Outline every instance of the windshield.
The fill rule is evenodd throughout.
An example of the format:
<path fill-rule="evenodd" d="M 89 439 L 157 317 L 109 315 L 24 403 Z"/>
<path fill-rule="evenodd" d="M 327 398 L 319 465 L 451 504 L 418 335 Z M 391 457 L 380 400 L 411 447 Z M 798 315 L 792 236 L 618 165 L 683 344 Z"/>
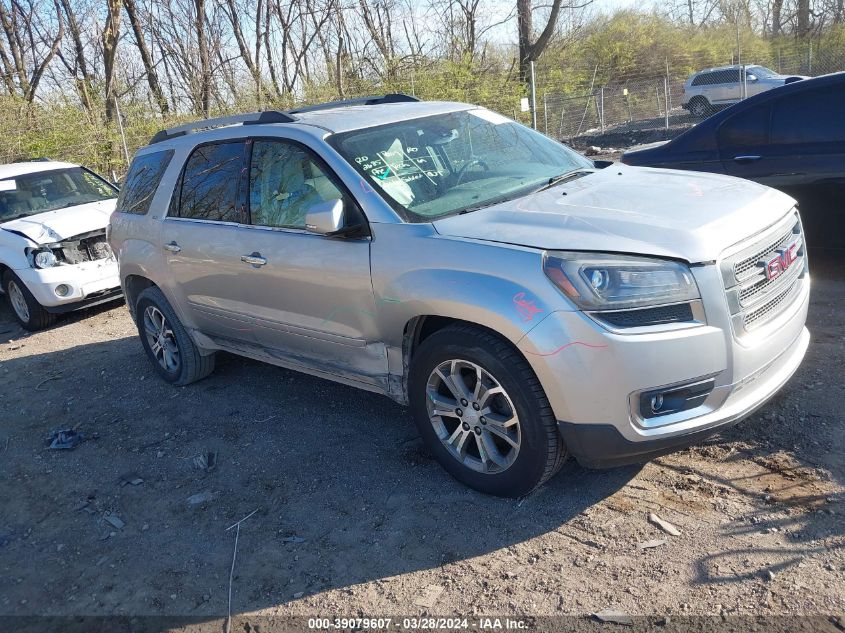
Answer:
<path fill-rule="evenodd" d="M 568 172 L 593 168 L 593 164 L 569 148 L 507 118 L 485 109 L 476 109 L 432 116 L 339 134 L 330 138 L 332 144 L 392 206 L 408 222 L 423 222 L 517 198 L 548 184 L 550 180 Z"/>
<path fill-rule="evenodd" d="M 117 190 L 111 185 L 93 173 L 80 167 L 74 167 L 20 175 L 13 178 L 0 180 L 0 223 L 58 209 L 116 198 Z"/>
<path fill-rule="evenodd" d="M 751 73 L 760 78 L 770 78 L 780 76 L 776 72 L 772 70 L 765 67 L 759 66 L 751 66 L 747 68 L 747 72 Z"/>

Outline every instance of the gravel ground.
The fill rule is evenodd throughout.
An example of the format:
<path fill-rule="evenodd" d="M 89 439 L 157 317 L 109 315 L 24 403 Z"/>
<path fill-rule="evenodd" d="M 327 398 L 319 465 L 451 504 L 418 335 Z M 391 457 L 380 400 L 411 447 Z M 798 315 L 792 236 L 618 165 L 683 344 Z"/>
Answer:
<path fill-rule="evenodd" d="M 225 529 L 257 509 L 240 527 L 231 606 L 241 632 L 267 616 L 490 615 L 588 615 L 609 608 L 631 615 L 817 615 L 833 631 L 832 617 L 845 614 L 845 459 L 843 405 L 845 401 L 845 266 L 841 258 L 814 262 L 810 350 L 798 373 L 772 402 L 724 436 L 641 466 L 591 472 L 571 463 L 545 487 L 520 501 L 484 497 L 451 480 L 424 451 L 407 411 L 387 398 L 225 354 L 211 378 L 182 389 L 163 384 L 148 365 L 126 307 L 113 305 L 68 316 L 49 331 L 27 335 L 15 325 L 4 301 L 0 318 L 0 615 L 177 615 L 197 618 L 190 630 L 221 631 L 225 620 L 235 534 Z M 71 451 L 47 451 L 45 437 L 62 427 L 75 427 L 89 439 Z M 652 512 L 680 531 L 673 537 L 649 521 Z M 217 452 L 215 468 L 199 469 L 195 456 Z"/>

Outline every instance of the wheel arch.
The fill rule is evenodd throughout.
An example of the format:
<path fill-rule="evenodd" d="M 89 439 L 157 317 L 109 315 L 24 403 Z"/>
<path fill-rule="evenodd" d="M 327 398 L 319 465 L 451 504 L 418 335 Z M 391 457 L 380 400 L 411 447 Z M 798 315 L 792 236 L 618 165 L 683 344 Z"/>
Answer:
<path fill-rule="evenodd" d="M 529 358 L 519 349 L 516 341 L 494 328 L 481 323 L 453 316 L 434 314 L 422 314 L 409 318 L 406 322 L 403 329 L 402 344 L 402 366 L 401 385 L 391 382 L 394 386 L 392 396 L 403 403 L 408 403 L 408 379 L 411 362 L 421 343 L 433 334 L 445 328 L 456 325 L 463 325 L 478 329 L 497 337 L 510 347 L 530 364 Z"/>
<path fill-rule="evenodd" d="M 139 295 L 146 289 L 150 287 L 159 287 L 151 279 L 141 274 L 129 274 L 124 277 L 122 281 L 123 289 L 126 300 L 126 304 L 134 320 L 135 317 L 135 308 Z"/>

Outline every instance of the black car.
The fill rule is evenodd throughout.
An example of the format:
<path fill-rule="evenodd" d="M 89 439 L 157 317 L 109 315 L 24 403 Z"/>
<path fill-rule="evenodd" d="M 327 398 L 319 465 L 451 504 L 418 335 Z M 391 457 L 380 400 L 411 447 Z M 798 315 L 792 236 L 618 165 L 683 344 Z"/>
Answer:
<path fill-rule="evenodd" d="M 714 115 L 665 144 L 628 151 L 621 158 L 623 164 L 714 172 L 745 178 L 780 189 L 798 200 L 805 226 L 809 246 L 845 247 L 845 71 L 789 84 L 751 97 Z"/>

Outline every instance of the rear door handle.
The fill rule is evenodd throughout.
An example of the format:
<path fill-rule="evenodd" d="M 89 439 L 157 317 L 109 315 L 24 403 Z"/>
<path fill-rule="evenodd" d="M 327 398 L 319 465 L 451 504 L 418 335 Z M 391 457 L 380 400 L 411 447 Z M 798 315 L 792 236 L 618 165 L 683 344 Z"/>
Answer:
<path fill-rule="evenodd" d="M 734 157 L 734 161 L 739 162 L 751 162 L 756 161 L 761 159 L 761 155 L 740 155 Z"/>
<path fill-rule="evenodd" d="M 164 245 L 163 248 L 168 251 L 170 252 L 177 253 L 181 251 L 182 249 L 181 248 L 175 241 L 171 241 L 170 243 Z"/>
<path fill-rule="evenodd" d="M 255 267 L 259 267 L 265 265 L 268 261 L 257 252 L 253 252 L 252 254 L 248 255 L 242 255 L 240 258 L 242 262 L 249 264 Z"/>

